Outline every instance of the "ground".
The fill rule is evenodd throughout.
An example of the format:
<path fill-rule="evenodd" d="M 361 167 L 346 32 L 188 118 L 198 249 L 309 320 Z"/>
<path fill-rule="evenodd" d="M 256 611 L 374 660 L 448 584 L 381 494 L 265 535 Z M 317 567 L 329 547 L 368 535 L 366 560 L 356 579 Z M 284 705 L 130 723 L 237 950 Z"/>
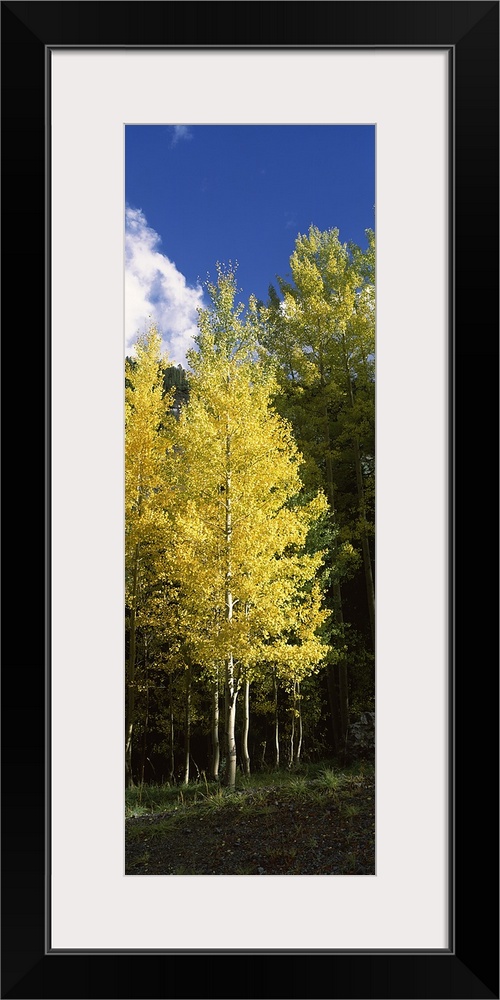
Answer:
<path fill-rule="evenodd" d="M 162 811 L 126 818 L 126 875 L 375 875 L 374 770 L 368 769 L 368 773 L 335 775 L 330 771 L 330 780 L 297 778 L 286 784 L 245 788 L 229 794 L 220 789 L 216 794 L 197 794 L 187 803 L 180 791 L 177 803 Z"/>

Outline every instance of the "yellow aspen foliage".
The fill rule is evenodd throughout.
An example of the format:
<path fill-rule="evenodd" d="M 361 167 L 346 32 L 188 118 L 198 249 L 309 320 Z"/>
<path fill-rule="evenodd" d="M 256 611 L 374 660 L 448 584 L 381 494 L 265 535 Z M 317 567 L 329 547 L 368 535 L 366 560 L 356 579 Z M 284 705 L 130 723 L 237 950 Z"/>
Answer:
<path fill-rule="evenodd" d="M 132 781 L 132 749 L 135 717 L 137 634 L 139 628 L 165 617 L 164 585 L 168 578 L 169 522 L 167 510 L 168 487 L 166 456 L 170 443 L 169 428 L 174 420 L 169 413 L 170 398 L 163 393 L 164 366 L 167 362 L 161 351 L 161 338 L 156 326 L 151 326 L 148 332 L 137 339 L 135 357 L 126 359 L 125 372 L 125 597 L 127 610 L 128 650 L 126 677 L 127 690 L 126 711 L 126 774 L 128 784 Z"/>
<path fill-rule="evenodd" d="M 230 697 L 236 696 L 242 676 L 256 676 L 263 662 L 278 662 L 280 673 L 299 678 L 319 664 L 328 650 L 319 633 L 327 616 L 315 578 L 322 562 L 323 553 L 307 554 L 304 548 L 309 528 L 327 509 L 327 501 L 321 492 L 308 503 L 301 501 L 300 456 L 289 424 L 279 416 L 270 403 L 278 390 L 273 368 L 259 356 L 256 338 L 256 307 L 251 299 L 246 317 L 242 319 L 242 305 L 235 307 L 236 284 L 234 272 L 218 268 L 218 282 L 208 286 L 213 308 L 200 312 L 197 348 L 188 356 L 191 367 L 189 404 L 181 411 L 176 437 L 176 569 L 182 592 L 180 622 L 196 660 L 209 671 L 222 663 L 230 666 Z"/>
<path fill-rule="evenodd" d="M 163 380 L 167 357 L 161 353 L 161 338 L 156 326 L 151 326 L 148 332 L 140 336 L 135 345 L 136 357 L 126 359 L 125 418 L 125 551 L 127 596 L 130 596 L 134 566 L 138 558 L 145 570 L 156 573 L 159 568 L 152 565 L 160 551 L 164 551 L 167 544 L 168 521 L 166 496 L 169 486 L 167 474 L 166 455 L 171 446 L 173 418 L 169 411 L 172 393 L 163 394 Z"/>
<path fill-rule="evenodd" d="M 266 329 L 266 345 L 282 366 L 282 380 L 287 386 L 301 443 L 309 459 L 308 474 L 310 481 L 321 482 L 322 469 L 329 503 L 340 530 L 339 541 L 354 543 L 361 548 L 373 647 L 375 642 L 375 601 L 370 540 L 374 532 L 374 482 L 373 473 L 375 400 L 375 235 L 366 229 L 367 249 L 341 242 L 338 229 L 323 231 L 311 225 L 307 233 L 298 235 L 290 261 L 291 282 L 278 279 L 283 301 L 274 297 L 262 314 Z M 345 495 L 349 476 L 349 465 L 353 465 L 356 485 L 356 503 Z M 337 558 L 341 551 L 337 548 L 333 555 L 338 569 L 347 568 L 347 560 Z M 340 591 L 336 596 L 337 620 L 341 619 Z"/>

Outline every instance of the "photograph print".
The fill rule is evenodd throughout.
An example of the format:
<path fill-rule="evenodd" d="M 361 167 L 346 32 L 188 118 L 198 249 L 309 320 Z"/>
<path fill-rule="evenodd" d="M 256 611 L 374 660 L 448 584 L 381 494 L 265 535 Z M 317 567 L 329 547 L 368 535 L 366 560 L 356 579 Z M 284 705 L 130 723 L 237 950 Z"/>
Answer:
<path fill-rule="evenodd" d="M 125 875 L 375 875 L 375 125 L 132 125 L 125 126 L 125 224 L 124 439 L 125 457 Z"/>

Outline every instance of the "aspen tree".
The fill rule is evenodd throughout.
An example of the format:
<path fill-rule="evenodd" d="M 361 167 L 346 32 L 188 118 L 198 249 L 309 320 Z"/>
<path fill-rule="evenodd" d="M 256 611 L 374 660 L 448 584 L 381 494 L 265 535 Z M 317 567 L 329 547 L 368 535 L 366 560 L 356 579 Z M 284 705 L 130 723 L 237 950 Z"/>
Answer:
<path fill-rule="evenodd" d="M 279 673 L 297 676 L 317 667 L 328 650 L 318 633 L 328 613 L 321 605 L 321 590 L 313 583 L 324 553 L 306 554 L 304 548 L 309 528 L 328 506 L 321 492 L 308 503 L 292 503 L 301 495 L 300 456 L 289 425 L 275 411 L 270 403 L 278 388 L 272 367 L 258 356 L 256 305 L 252 299 L 245 319 L 242 305 L 235 306 L 236 284 L 234 272 L 218 265 L 217 282 L 207 284 L 212 306 L 199 312 L 199 335 L 188 359 L 191 367 L 189 403 L 182 409 L 176 431 L 175 515 L 176 571 L 181 589 L 180 626 L 191 649 L 193 661 L 201 665 L 213 685 L 218 675 L 225 694 L 226 782 L 231 789 L 235 785 L 237 751 L 235 737 L 236 702 L 243 682 L 257 681 L 263 663 L 274 662 Z"/>
<path fill-rule="evenodd" d="M 157 605 L 161 599 L 163 617 L 163 589 L 165 584 L 169 541 L 168 517 L 165 508 L 167 483 L 165 454 L 169 444 L 169 427 L 172 419 L 169 414 L 170 396 L 163 393 L 164 368 L 168 360 L 161 354 L 161 336 L 154 325 L 135 342 L 136 357 L 126 359 L 125 420 L 125 594 L 128 613 L 128 655 L 126 665 L 126 744 L 125 765 L 127 785 L 133 784 L 132 753 L 136 704 L 137 630 L 161 615 Z"/>
<path fill-rule="evenodd" d="M 267 327 L 266 343 L 274 357 L 279 359 L 294 419 L 302 446 L 309 458 L 308 472 L 313 483 L 318 468 L 324 468 L 324 482 L 337 539 L 331 547 L 331 561 L 339 567 L 342 563 L 354 565 L 355 554 L 351 542 L 360 539 L 372 643 L 374 648 L 375 613 L 374 590 L 369 540 L 373 530 L 368 514 L 368 496 L 365 479 L 366 455 L 363 444 L 373 438 L 374 418 L 374 360 L 375 342 L 374 277 L 375 259 L 374 234 L 367 230 L 368 248 L 365 252 L 353 244 L 341 244 L 337 228 L 323 232 L 311 225 L 307 235 L 298 235 L 290 261 L 291 283 L 278 279 L 283 300 L 273 292 L 267 309 L 261 312 Z M 336 749 L 343 749 L 348 723 L 347 666 L 341 657 L 328 671 L 328 680 Z M 342 521 L 338 506 L 344 499 L 338 486 L 339 470 L 346 461 L 346 454 L 352 455 L 357 493 L 357 513 L 349 525 L 343 524 L 343 540 L 349 543 L 341 550 L 338 527 Z M 335 572 L 332 577 L 332 596 L 335 621 L 341 631 L 343 626 L 343 607 L 340 577 Z M 333 435 L 334 418 L 337 424 L 336 439 Z"/>

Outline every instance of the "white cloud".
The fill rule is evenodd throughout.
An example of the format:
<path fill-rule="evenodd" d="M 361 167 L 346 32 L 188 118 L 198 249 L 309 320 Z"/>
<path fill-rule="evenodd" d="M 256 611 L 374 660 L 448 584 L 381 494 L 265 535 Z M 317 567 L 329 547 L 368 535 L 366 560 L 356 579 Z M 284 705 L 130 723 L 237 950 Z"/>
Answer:
<path fill-rule="evenodd" d="M 170 259 L 158 250 L 161 238 L 148 224 L 142 210 L 126 207 L 125 254 L 125 354 L 131 354 L 133 345 L 139 333 L 145 332 L 154 321 L 162 335 L 163 343 L 172 362 L 186 366 L 186 350 L 193 345 L 193 338 L 197 332 L 197 308 L 203 305 L 203 290 L 199 285 L 194 288 L 188 285 L 184 276 Z"/>
<path fill-rule="evenodd" d="M 171 142 L 171 146 L 175 146 L 180 140 L 184 140 L 184 141 L 192 139 L 192 134 L 190 131 L 188 126 L 184 125 L 173 125 L 173 132 Z"/>

